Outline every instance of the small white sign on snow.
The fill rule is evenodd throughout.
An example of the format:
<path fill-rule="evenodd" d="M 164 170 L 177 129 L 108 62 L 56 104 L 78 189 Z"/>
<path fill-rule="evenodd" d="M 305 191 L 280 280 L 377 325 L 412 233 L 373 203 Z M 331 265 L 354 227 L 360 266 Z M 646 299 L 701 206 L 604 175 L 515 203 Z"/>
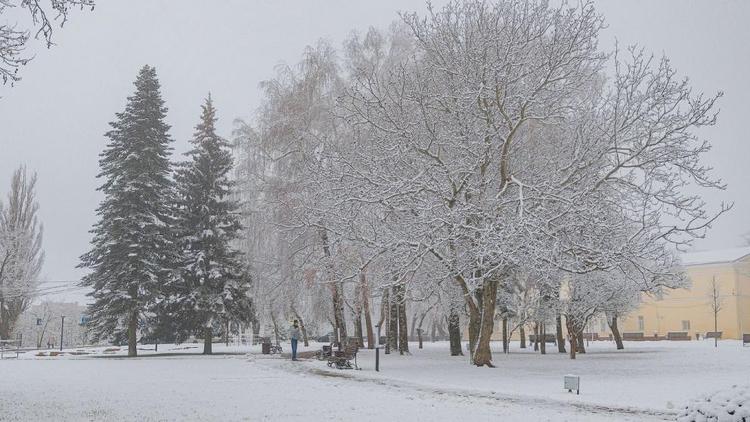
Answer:
<path fill-rule="evenodd" d="M 564 388 L 571 392 L 575 389 L 577 394 L 580 394 L 580 377 L 575 375 L 564 375 Z"/>

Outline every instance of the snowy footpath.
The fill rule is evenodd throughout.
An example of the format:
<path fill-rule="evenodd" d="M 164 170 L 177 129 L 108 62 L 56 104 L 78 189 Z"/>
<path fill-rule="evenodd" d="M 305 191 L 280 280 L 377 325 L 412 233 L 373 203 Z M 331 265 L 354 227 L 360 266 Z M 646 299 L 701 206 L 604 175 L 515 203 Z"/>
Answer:
<path fill-rule="evenodd" d="M 690 399 L 705 392 L 747 382 L 750 375 L 750 348 L 743 348 L 736 342 L 722 341 L 717 351 L 704 342 L 666 343 L 626 343 L 627 351 L 615 352 L 610 343 L 591 343 L 590 352 L 573 362 L 555 353 L 542 356 L 516 350 L 510 355 L 495 354 L 496 369 L 470 367 L 465 358 L 447 356 L 447 343 L 426 344 L 422 351 L 412 346 L 413 356 L 381 355 L 381 372 L 374 372 L 374 352 L 366 349 L 360 353 L 360 371 L 330 369 L 322 362 L 311 360 L 293 362 L 278 356 L 262 356 L 258 349 L 216 346 L 216 356 L 199 356 L 199 345 L 160 345 L 158 354 L 145 349 L 137 359 L 121 358 L 125 350 L 81 349 L 78 353 L 52 357 L 29 352 L 16 359 L 0 360 L 0 421 L 114 421 L 123 420 L 236 421 L 288 421 L 347 420 L 369 421 L 395 417 L 411 421 L 485 421 L 496 420 L 523 421 L 639 421 L 674 420 L 677 410 Z M 562 376 L 568 372 L 581 376 L 581 396 L 562 390 Z M 321 346 L 313 342 L 310 351 Z"/>

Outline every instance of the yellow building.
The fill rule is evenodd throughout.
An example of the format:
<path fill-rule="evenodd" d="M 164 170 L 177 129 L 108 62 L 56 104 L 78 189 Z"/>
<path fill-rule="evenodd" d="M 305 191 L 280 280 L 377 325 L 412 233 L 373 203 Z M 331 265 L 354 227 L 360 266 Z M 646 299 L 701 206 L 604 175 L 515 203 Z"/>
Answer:
<path fill-rule="evenodd" d="M 750 333 L 750 247 L 723 250 L 689 253 L 683 254 L 682 261 L 692 285 L 687 289 L 677 289 L 668 291 L 660 298 L 644 295 L 642 305 L 629 315 L 620 325 L 621 332 L 635 336 L 642 332 L 644 337 L 665 336 L 669 334 L 686 333 L 694 339 L 697 332 L 703 338 L 707 332 L 714 332 L 714 316 L 712 306 L 712 281 L 716 281 L 721 308 L 718 314 L 718 329 L 724 339 L 741 339 L 743 333 Z M 599 335 L 608 335 L 606 331 Z"/>

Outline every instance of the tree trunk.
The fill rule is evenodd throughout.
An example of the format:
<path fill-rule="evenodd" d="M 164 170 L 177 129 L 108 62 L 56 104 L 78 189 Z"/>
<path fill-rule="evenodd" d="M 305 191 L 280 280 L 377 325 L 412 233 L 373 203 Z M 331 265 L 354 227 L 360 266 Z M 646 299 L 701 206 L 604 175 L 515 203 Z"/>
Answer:
<path fill-rule="evenodd" d="M 417 326 L 418 312 L 414 312 L 413 316 L 412 314 L 410 329 L 409 340 L 414 341 L 412 340 L 416 340 L 416 330 Z"/>
<path fill-rule="evenodd" d="M 423 312 L 419 320 L 416 330 L 419 342 L 419 348 L 422 349 L 422 343 L 424 331 L 422 327 L 425 319 L 428 312 Z"/>
<path fill-rule="evenodd" d="M 388 336 L 387 340 L 389 345 L 390 350 L 394 350 L 398 349 L 398 330 L 399 324 L 398 320 L 399 316 L 398 305 L 397 301 L 398 297 L 394 286 L 391 290 L 391 300 L 389 304 L 389 318 L 388 323 L 389 327 L 388 332 Z"/>
<path fill-rule="evenodd" d="M 473 355 L 473 363 L 479 367 L 483 366 L 494 367 L 492 363 L 492 355 L 490 347 L 490 342 L 494 326 L 494 319 L 498 282 L 497 278 L 493 277 L 485 279 L 482 291 L 482 313 L 480 319 L 479 335 L 476 341 L 476 351 Z"/>
<path fill-rule="evenodd" d="M 408 338 L 408 332 L 405 293 L 405 285 L 399 284 L 397 291 L 397 302 L 399 318 L 399 351 L 401 355 L 409 353 Z"/>
<path fill-rule="evenodd" d="M 320 234 L 324 256 L 329 259 L 326 264 L 327 270 L 327 275 L 330 279 L 329 281 L 331 290 L 334 315 L 334 333 L 338 336 L 340 336 L 339 341 L 342 342 L 347 336 L 344 314 L 344 307 L 341 283 L 337 281 L 333 280 L 333 268 L 331 268 L 331 256 L 329 243 L 326 229 L 321 227 Z"/>
<path fill-rule="evenodd" d="M 522 324 L 519 328 L 520 340 L 520 348 L 525 349 L 526 347 L 526 341 L 525 330 L 523 325 Z"/>
<path fill-rule="evenodd" d="M 533 328 L 534 332 L 534 351 L 539 351 L 539 324 L 535 323 Z"/>
<path fill-rule="evenodd" d="M 354 337 L 356 341 L 358 348 L 364 348 L 363 336 L 362 315 L 362 298 L 361 291 L 362 287 L 359 283 L 355 285 L 354 294 L 354 306 L 352 309 L 351 307 L 354 330 Z"/>
<path fill-rule="evenodd" d="M 477 345 L 481 328 L 481 314 L 483 294 L 482 295 L 482 290 L 480 287 L 475 293 L 478 305 L 476 306 L 469 306 L 469 324 L 468 328 L 469 340 L 469 351 L 473 363 L 474 359 L 473 356 L 478 346 Z M 471 300 L 471 297 L 467 297 L 467 300 Z"/>
<path fill-rule="evenodd" d="M 367 345 L 368 349 L 374 349 L 375 347 L 374 333 L 372 323 L 372 318 L 370 308 L 369 292 L 369 288 L 366 277 L 364 272 L 360 272 L 360 282 L 362 286 L 361 292 L 362 294 L 362 302 L 363 310 L 365 317 L 365 326 L 367 337 Z"/>
<path fill-rule="evenodd" d="M 430 340 L 432 343 L 436 342 L 436 321 L 433 320 L 431 326 Z"/>
<path fill-rule="evenodd" d="M 546 354 L 546 327 L 545 322 L 541 322 L 539 325 L 540 329 L 540 352 L 542 355 Z"/>
<path fill-rule="evenodd" d="M 503 318 L 502 321 L 502 335 L 503 349 L 503 353 L 506 354 L 509 352 L 509 348 L 508 327 L 508 322 L 507 318 Z"/>
<path fill-rule="evenodd" d="M 340 343 L 342 343 L 347 337 L 347 331 L 345 322 L 343 296 L 342 294 L 341 283 L 337 281 L 332 281 L 331 285 L 334 308 L 334 331 L 337 336 Z"/>
<path fill-rule="evenodd" d="M 271 316 L 274 333 L 275 340 L 276 344 L 280 344 L 279 331 L 278 325 L 275 313 L 271 311 Z"/>
<path fill-rule="evenodd" d="M 556 341 L 559 354 L 560 353 L 566 353 L 565 344 L 565 340 L 563 335 L 562 326 L 562 317 L 558 314 L 556 317 Z"/>
<path fill-rule="evenodd" d="M 253 342 L 255 343 L 260 336 L 260 331 L 261 325 L 260 327 L 260 322 L 256 315 L 253 319 L 252 324 L 252 328 Z"/>
<path fill-rule="evenodd" d="M 463 356 L 461 341 L 460 319 L 460 315 L 456 309 L 452 307 L 448 319 L 448 331 L 449 335 L 451 356 Z"/>
<path fill-rule="evenodd" d="M 584 339 L 583 329 L 581 329 L 576 333 L 577 345 L 577 353 L 584 354 L 586 353 Z"/>
<path fill-rule="evenodd" d="M 203 354 L 212 354 L 212 335 L 213 337 L 212 328 L 208 327 L 204 329 L 204 345 Z"/>
<path fill-rule="evenodd" d="M 229 342 L 229 331 L 230 323 L 228 319 L 225 322 L 224 338 L 225 342 L 225 346 L 227 346 L 228 348 Z"/>
<path fill-rule="evenodd" d="M 380 317 L 379 321 L 377 325 L 387 336 L 387 331 L 389 326 L 388 322 L 389 306 L 388 308 L 389 298 L 389 293 L 388 289 L 384 289 L 382 294 L 380 306 Z M 380 338 L 377 339 L 378 344 L 380 344 Z"/>
<path fill-rule="evenodd" d="M 358 348 L 364 348 L 362 320 L 361 309 L 360 312 L 355 314 L 353 317 L 354 319 L 354 334 L 357 344 Z"/>
<path fill-rule="evenodd" d="M 129 320 L 127 333 L 128 337 L 128 357 L 137 357 L 137 328 L 138 316 L 137 312 L 131 313 L 130 320 Z"/>
<path fill-rule="evenodd" d="M 576 332 L 574 325 L 569 316 L 566 316 L 566 326 L 568 334 L 569 343 L 570 351 L 570 359 L 576 359 L 576 349 L 577 349 L 575 332 Z"/>
<path fill-rule="evenodd" d="M 608 317 L 608 324 L 612 333 L 613 337 L 615 341 L 617 350 L 623 350 L 624 346 L 622 338 L 617 322 L 617 316 L 613 315 L 610 321 Z"/>

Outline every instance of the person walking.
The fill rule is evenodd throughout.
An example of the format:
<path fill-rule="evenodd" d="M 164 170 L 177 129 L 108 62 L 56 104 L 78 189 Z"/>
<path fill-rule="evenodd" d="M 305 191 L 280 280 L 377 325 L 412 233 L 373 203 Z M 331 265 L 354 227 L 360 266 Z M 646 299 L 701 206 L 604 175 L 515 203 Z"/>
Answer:
<path fill-rule="evenodd" d="M 299 324 L 297 320 L 294 320 L 292 326 L 289 331 L 290 336 L 291 340 L 292 356 L 292 361 L 297 361 L 297 350 L 298 340 L 300 336 Z"/>

